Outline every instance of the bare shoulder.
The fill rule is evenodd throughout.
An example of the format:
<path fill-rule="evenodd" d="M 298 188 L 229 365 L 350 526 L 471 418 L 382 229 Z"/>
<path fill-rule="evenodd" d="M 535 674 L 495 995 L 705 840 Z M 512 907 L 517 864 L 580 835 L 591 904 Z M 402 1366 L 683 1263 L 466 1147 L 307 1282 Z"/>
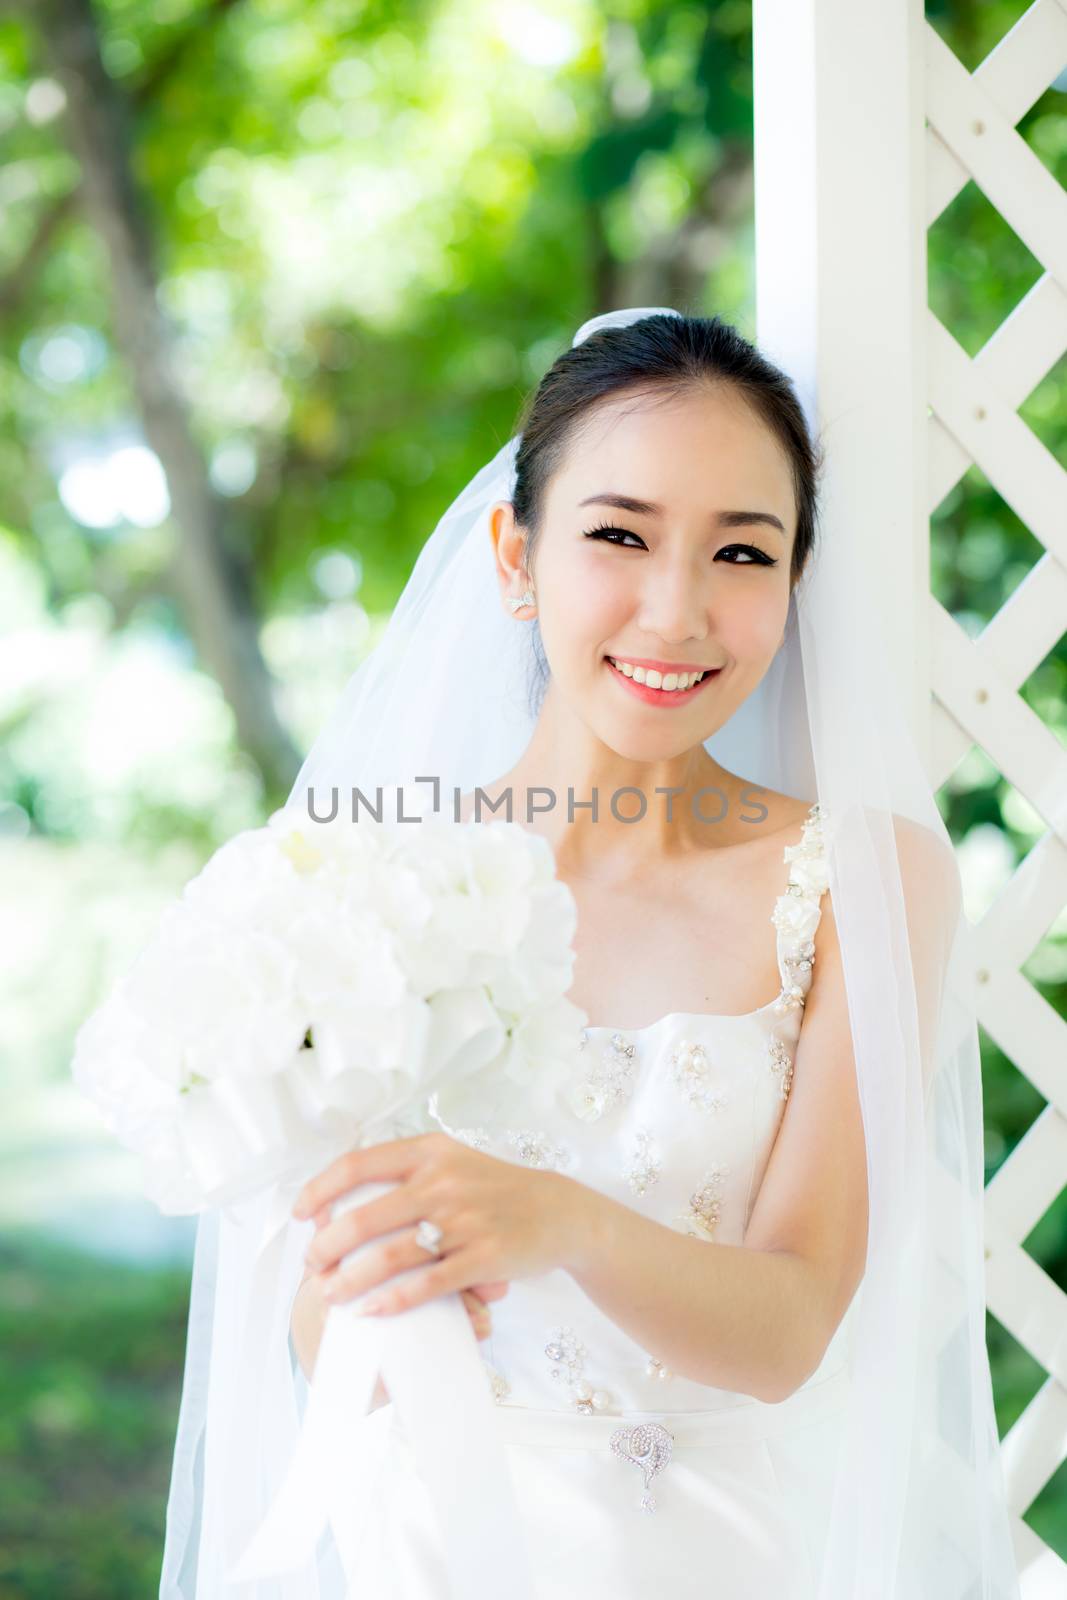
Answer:
<path fill-rule="evenodd" d="M 961 890 L 958 865 L 953 847 L 943 836 L 932 828 L 894 811 L 891 815 L 895 851 L 905 908 L 909 919 L 918 912 L 922 903 L 938 902 L 946 918 L 953 919 L 959 907 Z M 823 897 L 823 911 L 817 935 L 828 946 L 837 940 L 832 891 L 828 888 Z M 876 848 L 880 836 L 888 842 L 886 831 L 875 827 L 872 831 Z"/>
<path fill-rule="evenodd" d="M 897 854 L 903 875 L 919 874 L 927 870 L 932 871 L 938 880 L 956 878 L 957 872 L 954 849 L 944 832 L 893 811 L 891 817 Z M 879 835 L 879 824 L 884 813 L 867 808 L 872 824 L 872 834 L 876 841 Z"/>
<path fill-rule="evenodd" d="M 954 848 L 949 840 L 933 829 L 910 818 L 893 813 L 893 823 L 901 874 L 907 889 L 909 880 L 918 887 L 925 879 L 951 892 L 959 888 L 959 870 Z"/>
<path fill-rule="evenodd" d="M 954 852 L 943 836 L 933 828 L 894 811 L 891 815 L 898 857 L 903 872 L 920 872 L 929 868 L 939 875 L 954 875 Z M 799 798 L 748 784 L 745 800 L 737 804 L 763 811 L 763 816 L 745 815 L 743 827 L 753 833 L 778 834 L 800 829 L 816 800 Z"/>

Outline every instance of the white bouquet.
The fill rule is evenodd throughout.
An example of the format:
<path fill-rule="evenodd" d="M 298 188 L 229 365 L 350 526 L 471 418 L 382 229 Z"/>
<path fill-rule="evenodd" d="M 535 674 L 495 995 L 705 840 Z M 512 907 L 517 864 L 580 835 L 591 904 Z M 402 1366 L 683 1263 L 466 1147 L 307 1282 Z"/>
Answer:
<path fill-rule="evenodd" d="M 491 1114 L 495 1105 L 533 1114 L 563 1090 L 576 1062 L 583 1013 L 564 997 L 572 979 L 575 908 L 569 889 L 557 878 L 548 842 L 511 823 L 314 821 L 294 809 L 278 810 L 263 828 L 242 832 L 220 848 L 162 917 L 156 936 L 77 1036 L 72 1074 L 119 1140 L 141 1157 L 144 1189 L 165 1213 L 188 1213 L 246 1198 L 272 1183 L 299 1185 L 345 1148 L 433 1128 L 437 1114 L 454 1124 Z"/>
<path fill-rule="evenodd" d="M 584 1013 L 565 998 L 572 976 L 576 908 L 546 841 L 511 823 L 317 822 L 293 808 L 224 844 L 163 917 L 155 937 L 78 1035 L 72 1075 L 121 1141 L 141 1156 L 145 1189 L 165 1212 L 192 1212 L 235 1204 L 242 1228 L 248 1200 L 262 1230 L 242 1311 L 249 1327 L 265 1326 L 276 1300 L 279 1251 L 295 1190 L 346 1149 L 483 1117 L 535 1114 L 567 1089 L 578 1060 Z M 272 1507 L 228 1574 L 237 1583 L 289 1569 L 308 1559 L 327 1514 L 342 1545 L 354 1539 L 352 1511 L 368 1466 L 356 1441 L 379 1371 L 417 1440 L 438 1487 L 459 1469 L 478 1491 L 455 1510 L 451 1547 L 470 1600 L 492 1600 L 481 1517 L 492 1507 L 493 1528 L 519 1535 L 482 1366 L 460 1297 L 452 1293 L 388 1319 L 362 1319 L 346 1304 L 329 1309 L 297 1448 Z M 255 1425 L 255 1375 L 242 1370 L 224 1377 L 241 1388 L 244 1426 Z M 373 1181 L 334 1201 L 333 1214 L 373 1199 L 394 1185 Z M 214 1437 L 207 1450 L 226 1451 L 226 1438 Z"/>

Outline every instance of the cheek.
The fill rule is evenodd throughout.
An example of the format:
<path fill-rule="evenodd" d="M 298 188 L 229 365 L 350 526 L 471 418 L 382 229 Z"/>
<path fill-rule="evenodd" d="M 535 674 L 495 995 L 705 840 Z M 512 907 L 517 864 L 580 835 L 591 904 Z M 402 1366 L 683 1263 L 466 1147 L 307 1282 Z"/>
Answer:
<path fill-rule="evenodd" d="M 617 633 L 620 627 L 632 614 L 635 601 L 631 583 L 625 574 L 596 559 L 596 552 L 583 551 L 580 547 L 565 559 L 559 556 L 544 565 L 537 585 L 538 595 L 545 601 L 541 611 L 541 631 L 546 653 L 551 663 L 554 651 L 558 660 L 586 661 Z"/>
<path fill-rule="evenodd" d="M 773 655 L 780 645 L 788 613 L 788 589 L 780 593 L 756 592 L 754 585 L 751 593 L 734 591 L 714 622 L 714 632 L 726 650 L 737 660 Z"/>

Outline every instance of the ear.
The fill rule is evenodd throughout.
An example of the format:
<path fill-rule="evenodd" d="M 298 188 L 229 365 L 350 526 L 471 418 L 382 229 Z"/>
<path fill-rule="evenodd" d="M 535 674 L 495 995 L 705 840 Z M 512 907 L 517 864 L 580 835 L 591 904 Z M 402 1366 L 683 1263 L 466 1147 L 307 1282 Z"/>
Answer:
<path fill-rule="evenodd" d="M 494 549 L 498 577 L 503 598 L 522 593 L 529 584 L 531 575 L 525 565 L 526 547 L 525 530 L 516 522 L 511 501 L 498 501 L 491 508 L 489 518 L 489 530 Z"/>

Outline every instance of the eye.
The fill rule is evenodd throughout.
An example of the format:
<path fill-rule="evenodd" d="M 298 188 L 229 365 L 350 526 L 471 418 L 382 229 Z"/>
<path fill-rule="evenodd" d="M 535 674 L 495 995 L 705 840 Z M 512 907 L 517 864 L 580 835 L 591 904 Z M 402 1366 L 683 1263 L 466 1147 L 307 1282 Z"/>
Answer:
<path fill-rule="evenodd" d="M 625 530 L 611 524 L 604 524 L 585 531 L 585 537 L 608 543 L 620 548 L 646 548 L 641 539 L 630 530 Z M 723 548 L 716 559 L 726 556 L 731 565 L 752 565 L 777 566 L 777 560 L 768 556 L 758 548 L 747 544 L 734 544 Z M 622 545 L 621 539 L 636 539 L 638 544 Z M 739 554 L 749 559 L 736 559 Z"/>
<path fill-rule="evenodd" d="M 607 537 L 609 535 L 617 535 L 622 537 L 639 538 L 629 530 L 623 530 L 610 524 L 598 526 L 585 532 L 585 537 L 595 539 L 625 548 L 645 548 L 642 540 L 636 545 L 623 546 L 619 544 L 619 539 Z"/>
<path fill-rule="evenodd" d="M 730 560 L 728 564 L 741 565 L 751 565 L 756 564 L 768 566 L 777 566 L 777 560 L 769 557 L 757 548 L 749 545 L 735 545 L 726 546 L 719 553 L 719 557 L 729 556 L 731 552 L 744 552 L 754 560 Z"/>

